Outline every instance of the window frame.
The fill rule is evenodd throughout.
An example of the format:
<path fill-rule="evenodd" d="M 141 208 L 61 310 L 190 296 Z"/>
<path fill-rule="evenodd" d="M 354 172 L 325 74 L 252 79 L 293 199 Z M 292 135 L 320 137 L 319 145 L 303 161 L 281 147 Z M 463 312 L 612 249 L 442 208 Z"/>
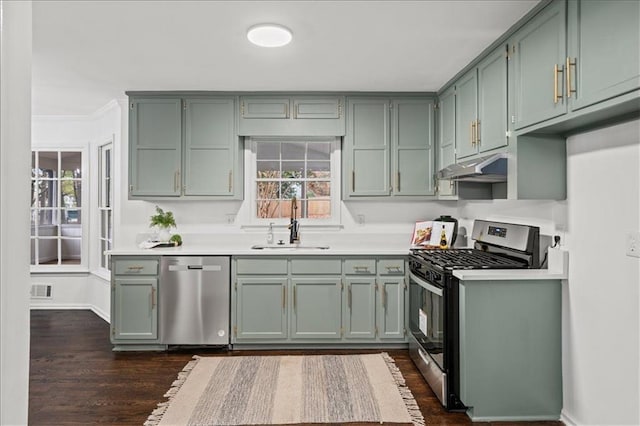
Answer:
<path fill-rule="evenodd" d="M 110 268 L 109 255 L 105 254 L 104 251 L 113 249 L 113 239 L 114 209 L 113 205 L 114 197 L 114 165 L 113 161 L 114 157 L 114 146 L 113 141 L 111 139 L 97 147 L 98 171 L 98 195 L 97 199 L 98 221 L 97 244 L 97 251 L 99 259 L 98 266 L 98 271 L 106 275 L 110 275 Z M 107 159 L 108 154 L 109 176 L 105 176 L 105 172 Z M 107 223 L 103 222 L 105 218 L 104 213 L 107 213 Z M 109 239 L 109 221 L 111 226 L 111 234 Z M 109 190 L 107 194 L 107 185 Z"/>
<path fill-rule="evenodd" d="M 285 226 L 289 224 L 291 218 L 257 218 L 257 198 L 258 194 L 257 183 L 257 144 L 263 142 L 305 143 L 310 142 L 329 142 L 331 147 L 329 160 L 331 173 L 330 182 L 331 193 L 330 197 L 331 209 L 331 218 L 324 219 L 312 218 L 298 218 L 300 225 L 306 227 L 330 227 L 341 226 L 341 214 L 340 210 L 341 204 L 341 149 L 340 138 L 335 137 L 246 137 L 245 144 L 248 159 L 246 174 L 248 184 L 249 219 L 247 223 L 251 226 L 268 226 L 271 222 L 276 226 Z"/>
<path fill-rule="evenodd" d="M 59 174 L 61 166 L 60 153 L 76 152 L 81 155 L 80 165 L 82 169 L 80 183 L 82 190 L 78 209 L 81 217 L 80 227 L 81 231 L 81 237 L 77 238 L 80 242 L 80 262 L 76 264 L 30 264 L 30 273 L 52 273 L 81 272 L 85 273 L 89 271 L 89 233 L 90 217 L 89 194 L 90 190 L 88 173 L 89 167 L 89 158 L 87 146 L 43 146 L 31 148 L 32 155 L 42 152 L 58 152 L 58 175 L 51 180 L 56 183 L 54 200 L 57 205 L 50 210 L 61 212 L 57 220 L 58 231 L 56 236 L 48 239 L 56 240 L 58 262 L 62 252 L 62 234 L 60 229 L 61 215 L 64 209 L 61 199 L 61 182 L 65 180 Z M 38 242 L 41 236 L 37 230 L 31 232 L 29 236 L 30 245 L 35 244 L 34 251 L 39 251 Z M 30 205 L 30 216 L 34 214 L 34 208 Z M 30 182 L 34 183 L 34 179 L 30 175 Z M 31 192 L 33 190 L 30 184 Z"/>

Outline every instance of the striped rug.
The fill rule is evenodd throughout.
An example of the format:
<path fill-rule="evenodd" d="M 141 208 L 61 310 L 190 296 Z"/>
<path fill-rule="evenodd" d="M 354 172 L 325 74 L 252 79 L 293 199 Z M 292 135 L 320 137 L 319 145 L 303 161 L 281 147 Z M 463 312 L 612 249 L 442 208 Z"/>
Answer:
<path fill-rule="evenodd" d="M 181 425 L 245 425 L 366 422 L 424 425 L 424 419 L 400 372 L 391 357 L 384 353 L 361 355 L 267 356 L 196 357 L 185 367 L 165 396 L 169 400 L 160 404 L 145 422 L 145 426 Z"/>

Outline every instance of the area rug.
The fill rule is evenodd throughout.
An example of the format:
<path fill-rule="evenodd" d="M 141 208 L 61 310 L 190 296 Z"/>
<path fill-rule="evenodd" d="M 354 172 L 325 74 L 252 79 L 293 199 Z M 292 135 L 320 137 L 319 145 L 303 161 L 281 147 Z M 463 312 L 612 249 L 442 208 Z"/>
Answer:
<path fill-rule="evenodd" d="M 168 400 L 159 404 L 145 423 L 146 426 L 181 425 L 245 425 L 360 422 L 424 425 L 424 419 L 415 400 L 393 360 L 387 353 L 360 355 L 266 356 L 196 357 L 187 364 L 165 396 Z"/>

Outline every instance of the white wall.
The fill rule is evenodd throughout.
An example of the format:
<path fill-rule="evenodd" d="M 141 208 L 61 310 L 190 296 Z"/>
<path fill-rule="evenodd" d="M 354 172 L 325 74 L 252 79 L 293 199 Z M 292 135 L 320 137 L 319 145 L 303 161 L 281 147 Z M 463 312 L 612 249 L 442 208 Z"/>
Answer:
<path fill-rule="evenodd" d="M 30 147 L 32 20 L 31 15 L 32 5 L 30 1 L 16 2 L 0 1 L 0 206 L 0 291 L 0 425 L 19 425 L 27 423 L 28 403 L 30 318 L 28 310 L 29 250 L 29 195 L 21 179 L 28 180 L 30 175 Z"/>
<path fill-rule="evenodd" d="M 564 293 L 563 310 L 563 347 L 564 413 L 575 424 L 640 424 L 640 393 L 639 389 L 640 361 L 640 328 L 639 307 L 640 259 L 625 256 L 625 240 L 627 232 L 640 231 L 640 121 L 635 121 L 568 138 L 568 217 L 569 227 L 568 246 L 570 254 L 569 281 Z"/>

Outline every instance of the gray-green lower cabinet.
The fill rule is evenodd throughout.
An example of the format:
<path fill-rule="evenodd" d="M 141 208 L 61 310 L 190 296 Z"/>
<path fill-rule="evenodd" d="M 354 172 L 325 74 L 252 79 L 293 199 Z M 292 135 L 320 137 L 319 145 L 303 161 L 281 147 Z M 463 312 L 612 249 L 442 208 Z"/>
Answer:
<path fill-rule="evenodd" d="M 301 278 L 295 277 L 291 280 L 292 293 L 291 328 L 291 339 L 309 339 L 313 340 L 326 339 L 341 339 L 341 296 L 342 290 L 341 277 L 305 277 Z"/>
<path fill-rule="evenodd" d="M 331 344 L 347 345 L 406 344 L 405 330 L 406 318 L 405 307 L 407 295 L 405 284 L 405 258 L 399 257 L 330 256 L 237 256 L 233 258 L 234 272 L 231 306 L 232 344 L 257 346 L 268 345 L 314 345 Z"/>
<path fill-rule="evenodd" d="M 384 276 L 379 278 L 379 303 L 377 323 L 379 328 L 378 331 L 379 339 L 383 340 L 390 339 L 403 339 L 405 334 L 405 325 L 404 306 L 406 290 L 405 280 L 404 276 L 400 277 L 392 276 Z"/>
<path fill-rule="evenodd" d="M 113 273 L 111 285 L 111 342 L 117 345 L 140 344 L 150 344 L 159 342 L 158 327 L 158 259 L 134 258 L 128 258 L 117 258 L 112 261 L 112 269 Z"/>
<path fill-rule="evenodd" d="M 288 287 L 288 277 L 255 277 L 253 278 L 238 278 L 235 285 L 237 309 L 236 324 L 233 332 L 238 341 L 249 339 L 265 339 L 269 340 L 286 339 L 288 335 L 286 300 Z"/>
<path fill-rule="evenodd" d="M 562 285 L 559 280 L 506 280 L 500 281 L 460 281 L 460 399 L 469 408 L 468 413 L 473 421 L 521 420 L 558 420 L 562 406 L 562 374 L 561 321 Z"/>
<path fill-rule="evenodd" d="M 364 340 L 374 340 L 376 336 L 376 292 L 377 286 L 375 276 L 365 276 L 361 277 L 353 276 L 347 276 L 345 279 L 345 294 L 346 300 L 343 304 L 343 316 L 345 339 Z"/>

